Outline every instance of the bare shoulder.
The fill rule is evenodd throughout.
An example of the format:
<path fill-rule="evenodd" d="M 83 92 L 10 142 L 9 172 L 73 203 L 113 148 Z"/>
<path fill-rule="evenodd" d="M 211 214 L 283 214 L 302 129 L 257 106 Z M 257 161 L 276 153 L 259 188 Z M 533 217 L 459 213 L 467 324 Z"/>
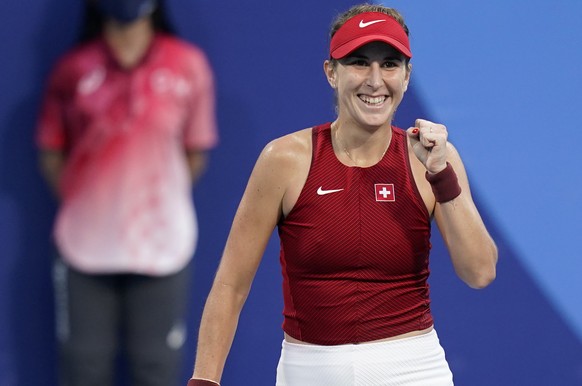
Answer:
<path fill-rule="evenodd" d="M 265 157 L 274 162 L 301 162 L 304 157 L 306 156 L 310 158 L 312 145 L 311 138 L 311 128 L 305 129 L 288 134 L 273 140 L 268 143 L 263 150 L 261 156 Z"/>
<path fill-rule="evenodd" d="M 298 198 L 307 178 L 311 164 L 312 152 L 311 128 L 307 128 L 281 137 L 274 140 L 267 144 L 263 150 L 259 159 L 259 162 L 272 179 L 272 183 L 276 184 L 283 194 L 282 201 L 282 209 L 284 216 L 288 213 L 294 205 Z"/>
<path fill-rule="evenodd" d="M 277 173 L 279 177 L 287 179 L 292 178 L 302 170 L 309 167 L 311 159 L 311 129 L 305 129 L 300 131 L 294 132 L 275 139 L 269 142 L 262 151 L 257 162 L 257 165 Z"/>

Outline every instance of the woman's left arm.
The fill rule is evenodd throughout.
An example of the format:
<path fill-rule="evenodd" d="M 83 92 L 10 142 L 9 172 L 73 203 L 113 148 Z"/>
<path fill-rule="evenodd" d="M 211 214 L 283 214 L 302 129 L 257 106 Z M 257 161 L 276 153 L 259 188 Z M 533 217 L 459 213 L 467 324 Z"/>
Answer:
<path fill-rule="evenodd" d="M 433 215 L 450 254 L 454 268 L 458 276 L 468 285 L 473 288 L 484 288 L 495 279 L 498 254 L 496 245 L 488 232 L 476 207 L 472 197 L 466 171 L 460 156 L 455 147 L 447 141 L 448 133 L 446 127 L 426 120 L 418 119 L 413 127 L 407 130 L 410 145 L 416 157 L 425 168 L 427 180 L 432 181 L 430 189 L 425 181 L 421 182 L 424 190 L 431 189 L 434 196 L 427 192 L 431 198 L 427 204 L 434 207 Z"/>
<path fill-rule="evenodd" d="M 436 203 L 434 214 L 435 220 L 449 252 L 456 273 L 466 284 L 473 288 L 484 288 L 494 280 L 496 275 L 496 265 L 498 257 L 497 248 L 492 238 L 489 234 L 485 226 L 473 200 L 465 168 L 457 151 L 452 144 L 447 143 L 447 159 L 456 174 L 461 191 L 457 197 L 449 201 Z"/>

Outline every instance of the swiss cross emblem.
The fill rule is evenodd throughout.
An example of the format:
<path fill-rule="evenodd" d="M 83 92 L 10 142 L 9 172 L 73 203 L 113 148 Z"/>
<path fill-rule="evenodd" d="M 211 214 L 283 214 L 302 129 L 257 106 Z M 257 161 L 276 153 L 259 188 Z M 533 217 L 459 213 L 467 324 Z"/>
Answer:
<path fill-rule="evenodd" d="M 381 202 L 394 202 L 395 200 L 394 184 L 375 184 L 375 195 L 376 201 Z"/>

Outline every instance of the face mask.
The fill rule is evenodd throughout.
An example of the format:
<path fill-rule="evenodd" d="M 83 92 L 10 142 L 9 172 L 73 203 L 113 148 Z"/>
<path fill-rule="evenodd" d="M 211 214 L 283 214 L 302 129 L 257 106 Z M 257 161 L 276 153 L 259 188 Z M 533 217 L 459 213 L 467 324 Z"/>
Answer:
<path fill-rule="evenodd" d="M 130 23 L 142 17 L 152 14 L 157 6 L 157 0 L 98 0 L 98 7 L 105 17 L 110 18 L 122 23 Z"/>

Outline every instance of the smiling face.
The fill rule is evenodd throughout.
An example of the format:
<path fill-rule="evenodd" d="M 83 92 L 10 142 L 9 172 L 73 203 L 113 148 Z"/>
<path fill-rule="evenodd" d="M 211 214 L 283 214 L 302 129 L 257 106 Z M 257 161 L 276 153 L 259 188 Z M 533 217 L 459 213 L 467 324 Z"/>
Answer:
<path fill-rule="evenodd" d="M 372 42 L 361 47 L 335 63 L 327 60 L 323 66 L 330 85 L 336 90 L 338 103 L 338 119 L 345 122 L 351 122 L 362 127 L 376 127 L 391 123 L 396 109 L 402 100 L 404 93 L 407 89 L 411 71 L 411 65 L 405 61 L 405 57 L 398 51 L 388 44 L 381 42 Z"/>

